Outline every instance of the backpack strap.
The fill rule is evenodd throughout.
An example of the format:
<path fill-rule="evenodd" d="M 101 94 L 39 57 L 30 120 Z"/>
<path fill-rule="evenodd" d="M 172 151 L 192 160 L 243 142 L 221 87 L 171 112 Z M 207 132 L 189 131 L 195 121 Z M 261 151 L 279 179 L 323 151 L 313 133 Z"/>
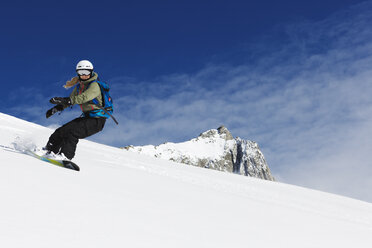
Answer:
<path fill-rule="evenodd" d="M 101 105 L 100 106 L 99 102 L 97 98 L 96 98 L 92 100 L 88 103 L 94 104 L 100 109 L 106 113 L 106 114 L 110 116 L 117 125 L 119 124 L 118 122 L 112 114 Z M 104 97 L 102 93 L 102 89 L 103 90 L 101 85 L 98 80 L 96 80 L 91 82 L 90 81 L 89 85 L 94 82 L 95 82 L 99 85 L 101 92 L 102 101 L 104 101 Z"/>
<path fill-rule="evenodd" d="M 112 118 L 114 122 L 118 125 L 119 123 L 118 122 L 114 117 L 114 116 L 109 113 L 106 109 L 101 106 L 97 104 L 92 101 L 96 106 L 102 110 Z"/>

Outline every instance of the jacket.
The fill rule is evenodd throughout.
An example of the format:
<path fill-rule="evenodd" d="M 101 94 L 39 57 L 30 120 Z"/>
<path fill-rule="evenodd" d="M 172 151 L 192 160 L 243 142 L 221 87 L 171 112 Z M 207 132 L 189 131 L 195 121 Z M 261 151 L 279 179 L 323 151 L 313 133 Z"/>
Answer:
<path fill-rule="evenodd" d="M 86 113 L 93 110 L 99 110 L 99 109 L 96 105 L 91 102 L 93 99 L 97 98 L 98 101 L 101 106 L 102 104 L 102 98 L 101 91 L 100 87 L 97 82 L 93 82 L 98 79 L 98 74 L 94 72 L 91 78 L 85 81 L 79 81 L 79 87 L 75 87 L 71 94 L 70 95 L 71 102 L 73 105 L 76 104 L 80 105 L 81 110 L 85 113 Z"/>

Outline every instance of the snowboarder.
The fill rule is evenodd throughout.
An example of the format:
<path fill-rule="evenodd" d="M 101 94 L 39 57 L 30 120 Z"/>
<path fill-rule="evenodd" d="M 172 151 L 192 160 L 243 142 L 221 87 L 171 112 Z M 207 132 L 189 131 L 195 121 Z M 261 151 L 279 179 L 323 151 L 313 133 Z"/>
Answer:
<path fill-rule="evenodd" d="M 83 115 L 71 121 L 58 128 L 50 137 L 44 149 L 48 154 L 53 153 L 57 155 L 63 155 L 70 160 L 75 156 L 76 147 L 79 140 L 88 137 L 101 131 L 104 127 L 107 118 L 104 111 L 91 101 L 96 98 L 101 107 L 102 103 L 102 98 L 100 86 L 97 82 L 98 78 L 98 74 L 93 71 L 93 64 L 86 60 L 82 60 L 77 64 L 76 69 L 77 76 L 68 81 L 64 87 L 69 88 L 77 85 L 72 92 L 69 97 L 54 97 L 50 99 L 50 103 L 57 105 L 46 112 L 46 118 L 50 117 L 54 114 L 63 110 L 68 107 L 76 104 L 80 105 Z"/>

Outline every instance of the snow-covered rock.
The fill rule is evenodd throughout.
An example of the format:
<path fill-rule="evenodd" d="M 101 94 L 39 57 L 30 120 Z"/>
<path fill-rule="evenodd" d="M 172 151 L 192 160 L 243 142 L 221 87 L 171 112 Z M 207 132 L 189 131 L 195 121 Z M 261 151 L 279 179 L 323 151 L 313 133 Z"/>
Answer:
<path fill-rule="evenodd" d="M 217 129 L 212 129 L 202 133 L 198 137 L 186 142 L 178 143 L 166 143 L 156 146 L 151 145 L 143 146 L 128 146 L 123 148 L 126 150 L 156 157 L 190 165 L 218 170 L 228 172 L 274 181 L 274 180 L 263 154 L 260 150 L 258 144 L 252 141 L 242 139 L 238 137 L 234 139 L 230 132 L 226 127 L 222 126 Z"/>

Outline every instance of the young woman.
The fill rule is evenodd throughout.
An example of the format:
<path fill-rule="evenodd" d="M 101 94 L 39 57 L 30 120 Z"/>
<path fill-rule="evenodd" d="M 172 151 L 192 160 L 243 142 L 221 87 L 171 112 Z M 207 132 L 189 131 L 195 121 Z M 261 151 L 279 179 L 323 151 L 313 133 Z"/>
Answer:
<path fill-rule="evenodd" d="M 76 147 L 79 140 L 100 132 L 104 127 L 107 118 L 103 110 L 91 101 L 95 99 L 101 107 L 102 105 L 102 98 L 100 86 L 96 81 L 98 80 L 98 74 L 93 71 L 93 64 L 86 60 L 81 60 L 76 67 L 76 71 L 78 76 L 67 82 L 65 87 L 69 87 L 76 86 L 69 97 L 54 97 L 50 99 L 51 103 L 57 105 L 47 111 L 46 118 L 48 118 L 54 114 L 72 105 L 79 104 L 83 113 L 82 116 L 71 121 L 58 128 L 50 137 L 44 149 L 48 154 L 53 153 L 59 155 L 63 155 L 70 160 L 75 156 Z"/>

